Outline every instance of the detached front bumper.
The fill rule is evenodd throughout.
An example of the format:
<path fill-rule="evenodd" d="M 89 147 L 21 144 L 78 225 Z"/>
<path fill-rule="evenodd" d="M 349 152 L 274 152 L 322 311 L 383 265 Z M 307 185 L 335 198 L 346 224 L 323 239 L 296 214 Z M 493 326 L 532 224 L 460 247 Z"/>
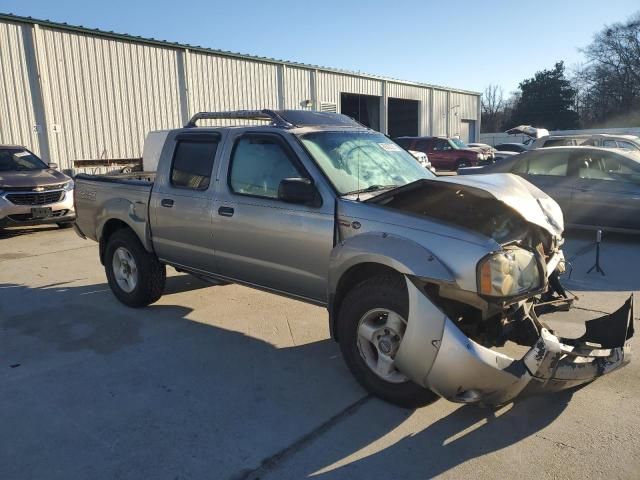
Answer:
<path fill-rule="evenodd" d="M 556 391 L 587 383 L 628 363 L 632 357 L 628 341 L 633 334 L 633 295 L 628 299 L 622 307 L 612 314 L 586 322 L 586 333 L 578 339 L 559 338 L 544 328 L 536 343 L 519 361 L 480 345 L 467 337 L 460 329 L 411 284 L 409 295 L 411 300 L 408 325 L 402 345 L 396 358 L 398 368 L 416 382 L 453 402 L 492 405 L 503 404 L 522 394 Z M 442 336 L 434 336 L 432 328 L 443 320 Z M 406 335 L 416 335 L 422 339 L 422 352 L 416 352 L 417 339 Z M 429 320 L 415 323 L 414 319 L 426 314 L 431 316 Z"/>

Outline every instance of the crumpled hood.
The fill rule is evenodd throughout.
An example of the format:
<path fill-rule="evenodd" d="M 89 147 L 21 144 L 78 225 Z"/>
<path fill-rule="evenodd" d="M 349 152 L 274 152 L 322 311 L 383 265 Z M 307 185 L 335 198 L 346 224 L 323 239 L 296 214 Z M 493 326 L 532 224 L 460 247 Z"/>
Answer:
<path fill-rule="evenodd" d="M 438 177 L 438 181 L 462 185 L 486 191 L 496 199 L 518 212 L 526 221 L 536 224 L 556 236 L 561 235 L 564 229 L 564 223 L 562 210 L 555 200 L 523 178 L 511 173 L 498 173 L 473 176 L 458 176 Z"/>
<path fill-rule="evenodd" d="M 43 170 L 17 171 L 0 172 L 0 189 L 5 188 L 31 187 L 40 186 L 45 186 L 58 184 L 66 182 L 70 180 L 68 176 L 54 169 L 41 169 Z"/>

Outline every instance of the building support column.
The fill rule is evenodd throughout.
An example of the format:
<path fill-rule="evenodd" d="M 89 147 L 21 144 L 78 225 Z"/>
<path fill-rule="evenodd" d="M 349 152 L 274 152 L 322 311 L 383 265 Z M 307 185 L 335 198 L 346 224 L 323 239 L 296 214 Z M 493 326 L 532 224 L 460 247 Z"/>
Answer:
<path fill-rule="evenodd" d="M 37 136 L 40 156 L 46 163 L 52 162 L 49 144 L 47 122 L 40 76 L 38 66 L 34 36 L 34 30 L 38 25 L 32 25 L 22 24 L 21 29 L 22 37 L 26 60 L 26 66 L 30 92 L 31 96 L 35 123 L 32 127 Z"/>
<path fill-rule="evenodd" d="M 449 137 L 451 136 L 451 92 L 447 90 L 446 99 L 446 136 Z"/>
<path fill-rule="evenodd" d="M 281 110 L 285 109 L 285 72 L 286 66 L 283 64 L 279 64 L 276 69 L 277 85 L 277 109 Z"/>
<path fill-rule="evenodd" d="M 185 125 L 190 121 L 189 103 L 188 99 L 189 97 L 188 76 L 187 71 L 188 73 L 189 50 L 187 49 L 176 51 L 177 68 L 178 72 L 177 78 L 178 82 L 179 95 L 181 122 L 181 126 Z"/>
<path fill-rule="evenodd" d="M 434 90 L 432 87 L 429 91 L 429 136 L 434 136 L 434 107 L 435 109 L 434 102 Z"/>
<path fill-rule="evenodd" d="M 311 98 L 310 99 L 312 104 L 311 107 L 312 110 L 319 111 L 320 107 L 318 100 L 317 83 L 317 69 L 315 69 L 310 71 L 309 82 L 310 94 Z"/>
<path fill-rule="evenodd" d="M 388 83 L 385 79 L 382 82 L 382 93 L 380 101 L 380 132 L 388 136 Z"/>

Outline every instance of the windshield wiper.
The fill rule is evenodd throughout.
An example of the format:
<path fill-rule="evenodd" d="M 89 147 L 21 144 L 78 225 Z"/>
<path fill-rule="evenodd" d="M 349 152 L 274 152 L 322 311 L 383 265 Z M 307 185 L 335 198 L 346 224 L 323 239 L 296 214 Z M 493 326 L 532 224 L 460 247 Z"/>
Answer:
<path fill-rule="evenodd" d="M 374 184 L 362 189 L 352 191 L 342 194 L 342 196 L 355 195 L 355 194 L 375 192 L 383 190 L 393 189 L 399 186 L 395 184 L 387 185 L 382 185 Z"/>

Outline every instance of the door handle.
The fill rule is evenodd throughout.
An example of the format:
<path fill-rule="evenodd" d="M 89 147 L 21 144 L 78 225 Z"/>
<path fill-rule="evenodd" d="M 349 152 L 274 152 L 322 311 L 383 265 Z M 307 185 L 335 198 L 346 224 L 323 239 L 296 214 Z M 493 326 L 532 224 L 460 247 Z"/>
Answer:
<path fill-rule="evenodd" d="M 234 213 L 234 208 L 222 206 L 218 209 L 218 213 L 220 216 L 231 217 L 232 217 Z"/>
<path fill-rule="evenodd" d="M 162 199 L 161 202 L 161 206 L 164 207 L 168 208 L 172 208 L 174 204 L 174 200 L 170 199 Z"/>

